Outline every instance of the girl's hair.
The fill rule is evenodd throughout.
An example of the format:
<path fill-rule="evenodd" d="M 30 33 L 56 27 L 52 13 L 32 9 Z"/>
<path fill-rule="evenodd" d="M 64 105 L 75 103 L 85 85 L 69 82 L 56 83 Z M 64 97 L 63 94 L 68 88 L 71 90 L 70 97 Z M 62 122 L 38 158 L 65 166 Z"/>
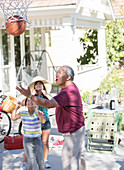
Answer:
<path fill-rule="evenodd" d="M 28 98 L 25 98 L 25 102 L 24 100 L 25 106 L 27 106 L 27 104 Z M 31 100 L 31 99 L 30 98 L 30 100 Z"/>
<path fill-rule="evenodd" d="M 25 101 L 25 107 L 27 104 L 28 98 L 26 98 Z"/>
<path fill-rule="evenodd" d="M 66 75 L 71 77 L 70 80 L 73 81 L 74 79 L 74 74 L 75 76 L 74 71 L 70 66 L 64 65 L 65 69 L 66 67 L 65 73 L 66 71 Z"/>

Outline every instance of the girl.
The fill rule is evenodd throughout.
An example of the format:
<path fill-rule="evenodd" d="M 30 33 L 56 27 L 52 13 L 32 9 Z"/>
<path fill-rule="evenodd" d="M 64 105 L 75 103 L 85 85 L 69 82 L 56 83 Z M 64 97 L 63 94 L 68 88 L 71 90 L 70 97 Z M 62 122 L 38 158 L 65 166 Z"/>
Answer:
<path fill-rule="evenodd" d="M 37 165 L 38 163 L 39 170 L 44 170 L 44 165 L 43 152 L 42 148 L 41 131 L 41 123 L 45 123 L 45 119 L 43 116 L 42 112 L 38 110 L 38 108 L 34 102 L 27 98 L 25 100 L 25 105 L 27 106 L 28 110 L 26 111 L 21 111 L 17 114 L 16 114 L 20 104 L 18 102 L 15 108 L 12 113 L 11 118 L 12 120 L 16 120 L 20 118 L 21 118 L 23 126 L 23 135 L 24 135 L 23 139 L 23 143 L 24 149 L 27 159 L 26 170 L 33 170 L 34 164 L 34 156 L 35 154 Z"/>
<path fill-rule="evenodd" d="M 47 108 L 40 106 L 38 106 L 39 110 L 43 112 L 43 115 L 46 120 L 45 124 L 42 124 L 42 128 L 41 126 L 42 132 L 42 136 L 43 148 L 44 158 L 44 162 L 45 168 L 51 168 L 51 166 L 48 161 L 49 145 L 49 137 L 51 128 L 51 124 L 49 119 L 48 110 Z M 39 97 L 48 99 L 51 100 L 49 99 L 53 98 L 48 95 L 50 93 L 51 89 L 51 84 L 46 80 L 40 76 L 35 76 L 37 77 L 34 77 L 32 82 L 33 83 L 29 84 L 30 89 L 32 93 Z M 26 162 L 26 157 L 24 154 L 23 162 Z"/>

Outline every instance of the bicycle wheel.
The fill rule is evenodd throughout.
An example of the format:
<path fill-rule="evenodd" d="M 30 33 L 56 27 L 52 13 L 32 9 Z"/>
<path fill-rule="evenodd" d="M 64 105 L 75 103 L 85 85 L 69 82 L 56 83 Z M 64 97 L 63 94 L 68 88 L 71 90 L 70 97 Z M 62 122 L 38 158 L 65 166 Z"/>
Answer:
<path fill-rule="evenodd" d="M 0 142 L 1 144 L 4 140 L 4 137 L 9 135 L 11 128 L 11 120 L 9 116 L 6 112 L 2 111 L 0 111 Z"/>
<path fill-rule="evenodd" d="M 22 135 L 22 120 L 19 124 L 19 126 L 18 131 L 19 135 Z"/>

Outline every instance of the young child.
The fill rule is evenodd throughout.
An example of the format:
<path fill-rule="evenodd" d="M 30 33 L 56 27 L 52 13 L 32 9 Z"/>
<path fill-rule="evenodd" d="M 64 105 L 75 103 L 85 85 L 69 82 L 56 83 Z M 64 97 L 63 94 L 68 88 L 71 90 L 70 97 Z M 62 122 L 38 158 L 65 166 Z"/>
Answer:
<path fill-rule="evenodd" d="M 38 109 L 43 112 L 43 115 L 46 120 L 45 124 L 42 124 L 41 131 L 42 129 L 42 138 L 43 146 L 44 160 L 44 164 L 45 168 L 51 168 L 51 166 L 49 162 L 48 162 L 49 146 L 49 139 L 51 128 L 51 124 L 48 112 L 48 109 L 44 107 L 40 106 L 38 106 Z M 51 89 L 51 83 L 46 80 L 40 76 L 35 76 L 37 77 L 34 77 L 31 84 L 29 84 L 29 86 L 33 94 L 34 92 L 35 96 L 37 96 L 41 98 L 44 98 L 50 100 L 52 98 L 49 94 Z"/>
<path fill-rule="evenodd" d="M 26 168 L 26 170 L 32 170 L 34 166 L 34 156 L 35 154 L 37 165 L 38 163 L 39 170 L 44 170 L 44 159 L 42 146 L 41 133 L 41 123 L 45 123 L 46 120 L 45 119 L 43 116 L 42 112 L 38 110 L 38 107 L 33 101 L 26 98 L 25 103 L 28 109 L 28 111 L 21 111 L 17 114 L 16 114 L 19 107 L 20 103 L 17 103 L 15 108 L 12 113 L 11 118 L 12 120 L 16 120 L 20 118 L 21 118 L 23 126 L 23 131 L 24 135 L 23 140 L 24 151 L 26 155 L 27 159 Z"/>

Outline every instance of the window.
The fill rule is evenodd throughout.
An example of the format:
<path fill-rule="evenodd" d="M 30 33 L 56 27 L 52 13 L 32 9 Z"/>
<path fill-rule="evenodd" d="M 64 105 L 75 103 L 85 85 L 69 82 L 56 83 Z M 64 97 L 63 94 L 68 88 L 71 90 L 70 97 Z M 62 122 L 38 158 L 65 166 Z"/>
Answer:
<path fill-rule="evenodd" d="M 34 39 L 35 51 L 43 49 L 42 48 L 42 39 L 41 36 L 42 38 L 41 33 L 41 28 L 34 28 Z"/>
<path fill-rule="evenodd" d="M 3 31 L 2 29 L 2 44 L 3 56 L 3 60 L 2 65 L 8 65 L 9 64 L 10 52 L 10 35 L 6 32 L 5 28 Z"/>
<path fill-rule="evenodd" d="M 51 35 L 50 31 L 47 31 L 45 34 L 46 47 L 51 47 Z"/>

